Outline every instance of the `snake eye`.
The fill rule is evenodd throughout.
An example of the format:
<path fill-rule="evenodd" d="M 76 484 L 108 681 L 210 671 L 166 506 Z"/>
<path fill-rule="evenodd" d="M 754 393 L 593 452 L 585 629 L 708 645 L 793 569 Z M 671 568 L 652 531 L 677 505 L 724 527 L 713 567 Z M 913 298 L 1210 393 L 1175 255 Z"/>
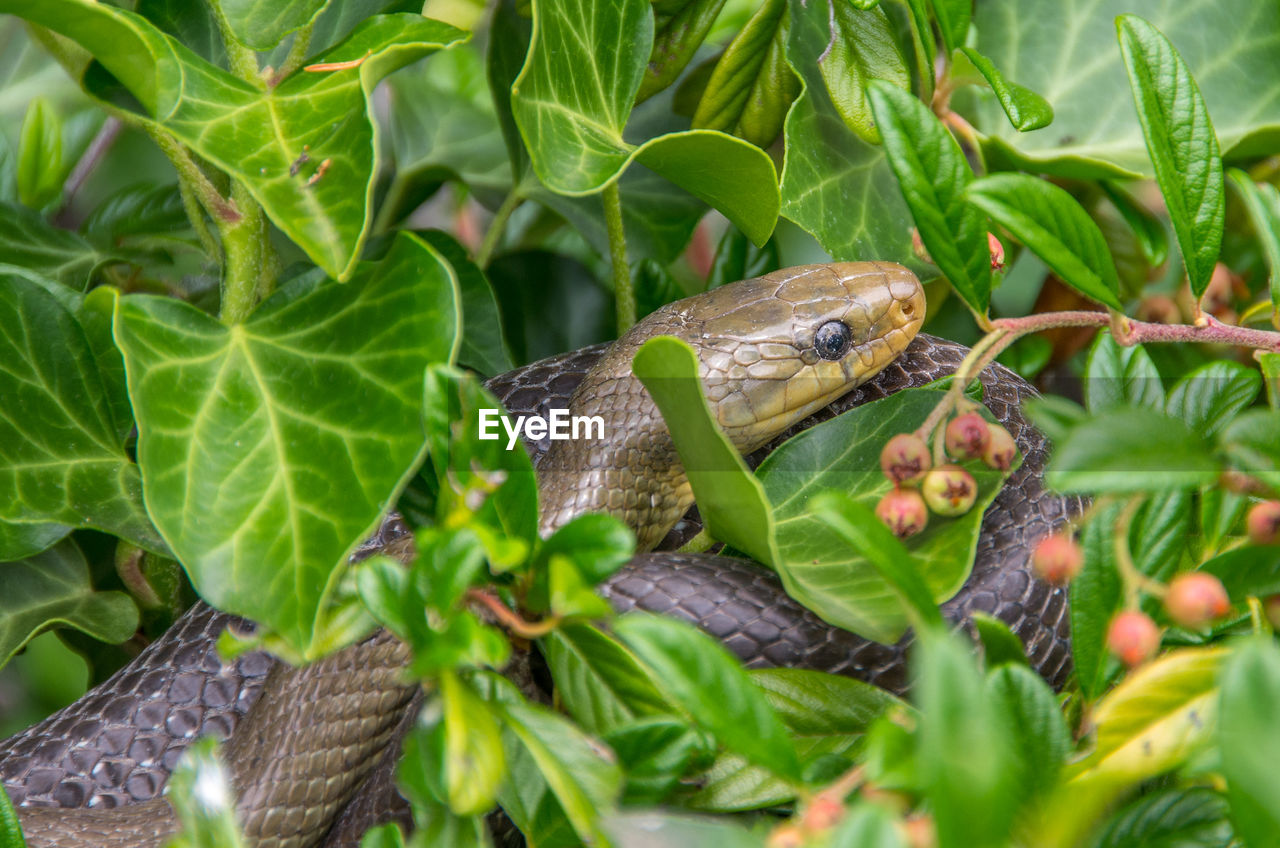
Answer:
<path fill-rule="evenodd" d="M 820 357 L 827 360 L 837 360 L 843 357 L 849 350 L 852 344 L 852 333 L 849 327 L 840 321 L 829 321 L 818 328 L 815 337 L 814 347 Z"/>

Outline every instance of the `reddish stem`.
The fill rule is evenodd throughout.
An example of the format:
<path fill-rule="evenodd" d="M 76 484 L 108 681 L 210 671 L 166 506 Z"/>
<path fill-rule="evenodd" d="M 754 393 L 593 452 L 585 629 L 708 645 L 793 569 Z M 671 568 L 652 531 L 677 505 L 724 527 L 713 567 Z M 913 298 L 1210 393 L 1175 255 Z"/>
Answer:
<path fill-rule="evenodd" d="M 560 625 L 560 620 L 554 616 L 538 622 L 529 622 L 505 605 L 501 599 L 486 590 L 471 588 L 466 593 L 467 598 L 484 606 L 498 621 L 503 627 L 519 637 L 532 640 L 548 634 Z"/>

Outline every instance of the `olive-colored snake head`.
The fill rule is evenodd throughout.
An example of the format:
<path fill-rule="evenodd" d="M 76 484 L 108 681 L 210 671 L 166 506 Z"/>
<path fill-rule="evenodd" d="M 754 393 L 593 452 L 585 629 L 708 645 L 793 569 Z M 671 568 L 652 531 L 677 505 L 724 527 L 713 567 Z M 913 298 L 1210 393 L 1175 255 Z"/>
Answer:
<path fill-rule="evenodd" d="M 907 348 L 925 317 L 925 296 L 916 276 L 894 263 L 856 262 L 794 267 L 733 284 L 661 307 L 627 332 L 583 379 L 569 401 L 574 415 L 599 416 L 605 433 L 601 440 L 554 441 L 539 465 L 540 529 L 544 536 L 585 511 L 607 511 L 635 529 L 640 550 L 656 545 L 692 503 L 692 492 L 666 425 L 647 391 L 632 373 L 632 358 L 645 340 L 668 334 L 686 341 L 698 355 L 703 386 L 716 418 L 740 452 L 750 451 L 875 375 Z"/>
<path fill-rule="evenodd" d="M 883 262 L 851 262 L 793 267 L 719 289 L 671 305 L 686 320 L 689 332 L 678 333 L 699 352 L 704 389 L 720 425 L 739 449 L 748 452 L 875 375 L 897 357 L 914 338 L 925 317 L 926 303 L 922 286 L 914 274 L 898 264 Z"/>

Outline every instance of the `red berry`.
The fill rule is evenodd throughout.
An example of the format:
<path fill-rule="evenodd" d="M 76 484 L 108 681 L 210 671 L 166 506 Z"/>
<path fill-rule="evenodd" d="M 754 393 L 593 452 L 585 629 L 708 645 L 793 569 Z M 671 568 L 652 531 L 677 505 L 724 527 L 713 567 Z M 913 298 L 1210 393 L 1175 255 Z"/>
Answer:
<path fill-rule="evenodd" d="M 1225 589 L 1218 578 L 1202 572 L 1189 572 L 1177 576 L 1170 582 L 1164 601 L 1166 612 L 1174 622 L 1186 628 L 1199 629 L 1215 619 L 1223 617 L 1230 611 L 1231 605 Z"/>
<path fill-rule="evenodd" d="M 955 465 L 944 465 L 927 473 L 922 484 L 921 489 L 925 502 L 932 511 L 944 516 L 956 516 L 966 513 L 973 505 L 976 499 L 977 487 L 973 477 L 965 470 Z"/>
<path fill-rule="evenodd" d="M 981 456 L 990 442 L 990 429 L 985 419 L 975 411 L 957 416 L 948 423 L 945 433 L 945 443 L 948 454 L 959 459 L 966 459 Z"/>
<path fill-rule="evenodd" d="M 876 515 L 899 539 L 905 539 L 922 531 L 928 523 L 928 512 L 924 501 L 919 492 L 913 489 L 895 488 L 886 494 L 877 504 Z"/>
<path fill-rule="evenodd" d="M 1001 243 L 994 234 L 988 232 L 988 242 L 990 257 L 990 265 L 993 270 L 998 270 L 1003 269 L 1005 256 L 1003 247 Z"/>
<path fill-rule="evenodd" d="M 1012 466 L 1016 458 L 1018 449 L 1014 439 L 1004 427 L 997 425 L 989 425 L 990 438 L 985 448 L 982 452 L 982 459 L 989 467 L 1001 471 L 1008 471 Z"/>
<path fill-rule="evenodd" d="M 1253 505 L 1247 515 L 1246 522 L 1248 537 L 1252 543 L 1260 545 L 1280 544 L 1280 501 L 1266 501 Z"/>
<path fill-rule="evenodd" d="M 889 479 L 896 484 L 918 480 L 928 471 L 932 464 L 929 448 L 922 438 L 912 433 L 902 433 L 892 437 L 882 449 L 880 460 L 882 470 Z"/>
<path fill-rule="evenodd" d="M 818 794 L 809 804 L 806 808 L 803 815 L 803 828 L 811 833 L 818 833 L 826 831 L 834 827 L 844 816 L 845 808 L 839 800 L 826 795 Z"/>
<path fill-rule="evenodd" d="M 1058 585 L 1066 584 L 1079 573 L 1083 565 L 1083 554 L 1081 548 L 1069 535 L 1056 533 L 1045 537 L 1037 545 L 1032 556 L 1032 564 L 1037 575 L 1047 582 Z"/>
<path fill-rule="evenodd" d="M 1131 610 L 1118 613 L 1112 620 L 1108 630 L 1106 642 L 1109 651 L 1116 656 L 1126 665 L 1132 668 L 1144 662 L 1154 656 L 1160 645 L 1160 632 L 1151 618 L 1141 612 Z"/>

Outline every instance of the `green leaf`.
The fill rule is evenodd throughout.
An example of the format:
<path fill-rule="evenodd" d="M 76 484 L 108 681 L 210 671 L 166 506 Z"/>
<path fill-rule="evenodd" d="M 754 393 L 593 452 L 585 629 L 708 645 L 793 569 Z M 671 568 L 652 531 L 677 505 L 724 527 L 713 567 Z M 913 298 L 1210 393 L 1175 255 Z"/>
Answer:
<path fill-rule="evenodd" d="M 989 671 L 1008 664 L 1029 666 L 1025 648 L 1020 638 L 1001 620 L 985 613 L 975 611 L 970 615 L 974 628 L 983 647 L 984 665 Z"/>
<path fill-rule="evenodd" d="M 1044 96 L 1056 109 L 1052 131 L 1022 134 L 1011 127 L 996 97 L 953 98 L 954 105 L 983 133 L 986 159 L 999 167 L 1087 179 L 1151 175 L 1151 165 L 1130 96 L 1121 52 L 1104 46 L 1115 42 L 1115 17 L 1126 12 L 1140 15 L 1176 44 L 1215 113 L 1217 134 L 1230 158 L 1246 158 L 1271 152 L 1280 122 L 1280 68 L 1273 59 L 1280 39 L 1280 7 L 1251 0 L 1188 0 L 1173 5 L 1162 0 L 1022 0 L 1014 10 L 1006 4 L 975 4 L 976 47 L 1012 78 Z"/>
<path fill-rule="evenodd" d="M 444 259 L 457 275 L 462 315 L 462 333 L 457 358 L 460 365 L 473 369 L 486 376 L 491 376 L 514 369 L 493 289 L 483 272 L 468 256 L 465 248 L 449 234 L 439 230 L 428 230 L 418 235 Z"/>
<path fill-rule="evenodd" d="M 940 630 L 930 630 L 920 634 L 914 687 L 920 710 L 917 754 L 922 771 L 926 797 L 932 805 L 938 836 L 938 844 L 946 848 L 1005 845 L 1017 791 L 1014 754 L 1006 728 L 1002 725 L 1003 712 L 984 690 L 984 683 L 966 646 L 953 635 Z"/>
<path fill-rule="evenodd" d="M 213 737 L 203 737 L 185 749 L 171 777 L 171 805 L 181 825 L 180 833 L 169 844 L 174 848 L 243 848 L 246 844 L 236 814 L 236 797 L 231 776 L 221 761 L 219 744 Z"/>
<path fill-rule="evenodd" d="M 946 52 L 950 54 L 964 45 L 966 40 L 972 18 L 973 4 L 968 0 L 931 0 L 931 5 L 935 14 Z"/>
<path fill-rule="evenodd" d="M 446 783 L 447 779 L 446 730 L 441 711 L 426 709 L 421 712 L 417 722 L 405 736 L 402 755 L 396 767 L 396 784 L 403 795 L 411 804 L 414 818 L 415 838 L 409 848 L 416 848 L 420 845 L 447 845 L 459 848 L 487 848 L 491 845 L 483 816 L 458 817 L 448 807 Z M 404 848 L 398 826 L 393 824 L 387 838 L 391 839 L 391 848 Z M 366 842 L 370 841 L 370 831 L 361 843 L 361 848 L 371 848 Z M 388 848 L 381 842 L 373 842 L 372 848 Z"/>
<path fill-rule="evenodd" d="M 734 228 L 728 228 L 718 243 L 707 280 L 707 290 L 733 282 L 757 277 L 778 269 L 781 265 L 777 241 L 772 239 L 762 248 L 757 248 L 739 231 Z"/>
<path fill-rule="evenodd" d="M 778 448 L 762 463 L 757 473 L 774 508 L 779 548 L 784 564 L 778 568 L 789 593 L 827 620 L 882 642 L 897 641 L 907 624 L 899 594 L 869 557 L 876 555 L 898 562 L 898 546 L 878 552 L 855 550 L 843 536 L 809 508 L 813 498 L 824 490 L 839 490 L 870 511 L 891 486 L 879 469 L 879 454 L 891 434 L 916 430 L 943 396 L 935 390 L 903 390 L 883 400 L 864 405 L 805 431 Z M 924 531 L 907 542 L 912 569 L 917 569 L 935 602 L 948 598 L 960 588 L 970 572 L 984 508 L 999 491 L 1002 474 L 969 462 L 968 467 L 980 489 L 971 512 L 954 519 L 933 518 Z"/>
<path fill-rule="evenodd" d="M 623 130 L 643 77 L 653 40 L 653 16 L 646 0 L 624 0 L 608 6 L 584 9 L 578 0 L 536 0 L 534 35 L 524 67 L 512 88 L 512 108 L 538 177 L 550 190 L 567 195 L 597 194 L 636 160 L 718 209 L 760 245 L 771 234 L 778 214 L 777 180 L 771 159 L 760 149 L 719 132 L 700 130 L 665 134 L 635 147 L 623 139 Z"/>
<path fill-rule="evenodd" d="M 636 656 L 622 643 L 590 624 L 573 622 L 559 627 L 540 642 L 559 695 L 567 712 L 588 732 L 600 735 L 638 719 L 673 712 L 673 707 L 649 678 Z"/>
<path fill-rule="evenodd" d="M 663 802 L 680 782 L 691 761 L 702 752 L 702 738 L 685 721 L 667 717 L 657 717 L 640 720 L 619 726 L 603 737 L 618 758 L 627 776 L 622 801 L 628 805 L 655 805 Z"/>
<path fill-rule="evenodd" d="M 1233 832 L 1227 817 L 1227 803 L 1221 794 L 1202 787 L 1172 787 L 1141 796 L 1115 813 L 1099 831 L 1095 840 L 1089 843 L 1091 848 L 1134 848 L 1141 845 L 1150 848 L 1214 848 L 1232 843 Z"/>
<path fill-rule="evenodd" d="M 646 848 L 659 845 L 665 848 L 697 848 L 712 845 L 722 848 L 764 848 L 765 842 L 763 835 L 721 818 L 691 816 L 687 814 L 653 811 L 630 811 L 615 814 L 605 821 L 605 828 L 616 848 Z"/>
<path fill-rule="evenodd" d="M 1274 488 L 1280 488 L 1280 412 L 1258 409 L 1243 413 L 1224 428 L 1218 437 L 1220 448 L 1232 466 L 1256 477 Z"/>
<path fill-rule="evenodd" d="M 1214 481 L 1222 469 L 1205 440 L 1194 433 L 1181 421 L 1151 408 L 1121 408 L 1107 410 L 1073 429 L 1066 439 L 1056 447 L 1045 479 L 1051 488 L 1068 493 L 1134 492 L 1194 488 Z"/>
<path fill-rule="evenodd" d="M 42 285 L 15 274 L 0 277 L 0 395 L 6 399 L 0 414 L 0 490 L 10 493 L 0 504 L 0 520 L 35 525 L 61 524 L 76 527 L 90 527 L 114 533 L 157 553 L 167 551 L 143 505 L 142 482 L 138 467 L 131 461 L 120 435 L 129 425 L 116 419 L 116 409 L 127 408 L 127 399 L 110 397 L 123 389 L 108 378 L 105 357 L 101 365 L 83 326 L 59 299 L 73 303 L 72 295 L 54 284 Z M 44 537 L 48 529 L 26 531 Z"/>
<path fill-rule="evenodd" d="M 1255 234 L 1266 258 L 1270 276 L 1270 294 L 1273 305 L 1280 311 L 1280 189 L 1269 183 L 1255 183 L 1245 172 L 1234 168 L 1226 172 L 1245 204 Z"/>
<path fill-rule="evenodd" d="M 961 47 L 961 52 L 966 56 L 987 82 L 1014 128 L 1021 133 L 1046 127 L 1053 121 L 1054 114 L 1052 106 L 1041 96 L 1019 84 L 1007 81 L 992 62 L 986 57 L 971 47 Z"/>
<path fill-rule="evenodd" d="M 446 787 L 449 804 L 454 813 L 461 816 L 485 814 L 493 807 L 497 791 L 505 773 L 505 761 L 498 722 L 489 705 L 483 700 L 453 671 L 440 675 L 440 694 L 443 710 L 445 745 Z"/>
<path fill-rule="evenodd" d="M 594 513 L 579 516 L 558 528 L 543 544 L 539 552 L 539 563 L 558 555 L 571 560 L 590 587 L 600 583 L 621 568 L 635 554 L 635 534 L 627 525 L 611 515 Z"/>
<path fill-rule="evenodd" d="M 765 0 L 728 45 L 712 71 L 691 122 L 695 128 L 714 129 L 734 134 L 757 146 L 767 147 L 775 140 L 782 129 L 789 108 L 800 90 L 799 81 L 786 63 L 785 48 L 789 31 L 787 0 Z"/>
<path fill-rule="evenodd" d="M 850 3 L 831 2 L 828 23 L 830 37 L 828 47 L 818 59 L 818 67 L 828 95 L 836 110 L 849 128 L 865 141 L 876 145 L 881 140 L 868 98 L 867 87 L 874 79 L 886 86 L 891 84 L 904 91 L 910 91 L 910 77 L 888 18 L 882 9 L 859 10 Z M 801 26 L 812 26 L 817 22 L 813 11 L 802 18 Z"/>
<path fill-rule="evenodd" d="M 466 36 L 452 26 L 413 15 L 380 16 L 365 21 L 341 44 L 315 58 L 317 63 L 361 62 L 356 67 L 320 72 L 300 70 L 266 91 L 213 66 L 134 13 L 87 0 L 0 0 L 0 12 L 12 12 L 79 42 L 124 85 L 158 126 L 243 184 L 275 223 L 330 275 L 345 280 L 354 270 L 370 219 L 377 143 L 368 94 L 383 76 Z"/>
<path fill-rule="evenodd" d="M 875 258 L 912 264 L 915 260 L 911 251 L 910 216 L 882 150 L 862 140 L 845 123 L 827 91 L 818 61 L 831 42 L 831 0 L 789 0 L 791 28 L 786 47 L 786 59 L 803 83 L 803 92 L 788 114 L 784 130 L 786 154 L 781 182 L 782 214 L 813 236 L 827 253 L 838 262 Z"/>
<path fill-rule="evenodd" d="M 311 23 L 327 4 L 329 0 L 219 0 L 217 6 L 226 24 L 226 28 L 237 41 L 257 51 L 266 51 L 274 47 L 287 35 Z"/>
<path fill-rule="evenodd" d="M 968 305 L 978 314 L 985 314 L 989 305 L 991 288 L 990 253 L 985 222 L 978 210 L 964 201 L 963 192 L 974 177 L 959 146 L 926 105 L 910 94 L 886 83 L 876 81 L 871 83 L 868 93 L 884 142 L 884 149 L 923 242 L 931 257 Z"/>
<path fill-rule="evenodd" d="M 102 251 L 78 234 L 51 226 L 37 213 L 20 206 L 0 202 L 0 256 L 5 264 L 0 264 L 0 271 L 18 268 L 58 282 L 74 289 L 86 288 L 94 271 L 101 266 L 119 258 L 114 253 Z"/>
<path fill-rule="evenodd" d="M 654 35 L 652 52 L 636 97 L 636 103 L 642 102 L 675 82 L 706 37 L 724 5 L 726 0 L 679 0 L 678 7 L 668 13 L 666 9 L 655 9 L 658 21 L 657 30 Z"/>
<path fill-rule="evenodd" d="M 507 784 L 498 800 L 522 831 L 541 844 L 540 833 L 532 832 L 533 816 L 547 791 L 553 794 L 578 836 L 587 844 L 608 845 L 601 820 L 613 810 L 621 787 L 621 773 L 616 763 L 599 746 L 567 720 L 547 709 L 521 700 L 501 703 L 504 722 L 504 745 L 510 767 Z M 523 780 L 518 787 L 511 784 L 526 775 L 539 777 Z M 533 804 L 516 801 L 516 797 L 536 800 Z"/>
<path fill-rule="evenodd" d="M 1249 846 L 1274 846 L 1280 833 L 1280 788 L 1271 777 L 1280 754 L 1280 730 L 1274 721 L 1276 707 L 1280 702 L 1280 653 L 1270 638 L 1255 638 L 1240 645 L 1225 664 L 1222 672 L 1219 734 L 1223 773 L 1227 780 L 1230 808 L 1237 833 Z"/>
<path fill-rule="evenodd" d="M 669 428 L 694 492 L 705 527 L 712 536 L 767 563 L 780 562 L 774 537 L 773 516 L 762 485 L 748 470 L 741 457 L 720 428 L 708 407 L 698 375 L 698 357 L 688 344 L 674 337 L 659 336 L 645 342 L 634 356 L 633 370 L 653 398 Z"/>
<path fill-rule="evenodd" d="M 1222 360 L 1204 364 L 1184 375 L 1169 393 L 1166 410 L 1170 415 L 1185 422 L 1196 432 L 1208 438 L 1212 437 L 1255 401 L 1261 388 L 1261 378 L 1259 372 L 1238 362 Z"/>
<path fill-rule="evenodd" d="M 64 173 L 62 146 L 63 128 L 61 119 L 50 100 L 38 95 L 29 104 L 19 137 L 16 178 L 18 198 L 23 205 L 32 209 L 41 209 L 58 198 L 61 193 Z"/>
<path fill-rule="evenodd" d="M 124 355 L 139 428 L 138 455 L 145 479 L 148 508 L 202 596 L 215 605 L 270 625 L 299 653 L 311 649 L 319 611 L 342 569 L 348 552 L 376 526 L 422 458 L 421 411 L 424 367 L 453 355 L 458 327 L 456 283 L 450 270 L 431 249 L 412 236 L 401 236 L 383 261 L 363 266 L 351 284 L 300 280 L 281 289 L 242 324 L 228 327 L 183 302 L 146 295 L 119 299 L 114 330 Z M 202 443 L 218 449 L 195 450 Z"/>
<path fill-rule="evenodd" d="M 1006 717 L 1006 735 L 1012 744 L 1016 766 L 1016 796 L 1023 800 L 1040 796 L 1052 789 L 1072 747 L 1071 737 L 1055 695 L 1042 678 L 1024 664 L 1004 664 L 990 674 L 987 681 L 987 692 L 1003 711 Z"/>
<path fill-rule="evenodd" d="M 1142 345 L 1119 346 L 1109 332 L 1100 332 L 1089 352 L 1085 373 L 1084 397 L 1088 410 L 1095 415 L 1111 409 L 1127 407 L 1140 407 L 1156 410 L 1165 409 L 1166 397 L 1159 371 Z M 1168 414 L 1181 418 L 1176 410 L 1168 409 Z"/>
<path fill-rule="evenodd" d="M 1221 245 L 1225 216 L 1225 203 L 1221 154 L 1204 99 L 1184 60 L 1166 37 L 1148 22 L 1134 15 L 1123 15 L 1116 20 L 1120 44 L 1146 143 L 1183 257 L 1192 292 L 1199 298 L 1208 285 Z"/>
<path fill-rule="evenodd" d="M 1280 411 L 1280 353 L 1263 352 L 1258 357 L 1261 371 L 1265 382 L 1268 405 L 1273 411 Z"/>
<path fill-rule="evenodd" d="M 632 650 L 671 699 L 731 750 L 787 779 L 799 779 L 799 767 L 795 749 L 778 717 L 732 655 L 715 640 L 688 624 L 670 618 L 629 612 L 613 624 L 614 634 Z"/>
<path fill-rule="evenodd" d="M 905 704 L 882 689 L 850 678 L 802 669 L 775 668 L 748 671 L 754 684 L 761 689 L 791 735 L 803 766 L 827 758 L 845 760 L 859 750 L 864 735 L 877 720 L 891 709 L 906 709 Z M 720 811 L 750 810 L 787 803 L 796 797 L 796 786 L 732 753 L 725 753 L 704 773 L 696 777 L 700 789 L 687 800 L 695 808 Z"/>
<path fill-rule="evenodd" d="M 137 607 L 127 593 L 116 591 L 96 591 L 91 583 L 89 567 L 79 547 L 70 538 L 47 550 L 20 561 L 0 563 L 0 575 L 5 587 L 5 605 L 0 617 L 0 666 L 4 665 L 35 635 L 52 626 L 73 627 L 101 641 L 114 644 L 125 641 L 136 632 L 139 619 Z"/>
<path fill-rule="evenodd" d="M 1109 250 L 1098 226 L 1066 191 L 1044 180 L 1022 174 L 999 174 L 975 181 L 966 192 L 966 198 L 1011 232 L 1060 276 L 1062 280 L 1089 298 L 1118 310 L 1123 308 L 1118 297 L 1120 284 Z"/>
<path fill-rule="evenodd" d="M 10 562 L 24 559 L 46 550 L 70 533 L 72 528 L 61 524 L 17 523 L 0 521 L 0 562 Z"/>
<path fill-rule="evenodd" d="M 16 812 L 5 788 L 0 784 L 0 848 L 26 848 L 26 844 Z"/>
<path fill-rule="evenodd" d="M 1204 563 L 1200 569 L 1219 578 L 1230 597 L 1238 601 L 1248 597 L 1264 598 L 1280 592 L 1280 546 L 1259 546 L 1249 545 L 1224 552 Z"/>
<path fill-rule="evenodd" d="M 1164 223 L 1122 189 L 1115 183 L 1103 180 L 1100 185 L 1108 199 L 1131 229 L 1141 249 L 1146 262 L 1153 268 L 1157 268 L 1165 262 L 1168 257 L 1168 242 Z"/>

